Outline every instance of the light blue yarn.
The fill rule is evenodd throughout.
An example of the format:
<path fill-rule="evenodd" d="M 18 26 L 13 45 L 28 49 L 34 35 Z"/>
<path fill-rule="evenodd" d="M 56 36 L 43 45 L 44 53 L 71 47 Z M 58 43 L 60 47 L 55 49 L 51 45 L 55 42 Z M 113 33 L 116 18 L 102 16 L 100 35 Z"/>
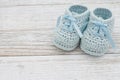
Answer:
<path fill-rule="evenodd" d="M 98 30 L 95 34 L 96 36 L 103 37 L 105 36 L 108 40 L 112 46 L 114 48 L 115 48 L 115 44 L 109 31 L 107 27 L 107 24 L 105 24 L 101 22 L 96 21 L 92 21 L 92 23 L 93 23 L 97 26 L 94 26 L 98 28 Z M 100 32 L 103 31 L 104 32 L 104 36 L 101 36 Z"/>
<path fill-rule="evenodd" d="M 81 31 L 76 23 L 76 19 L 73 17 L 69 15 L 65 15 L 62 17 L 69 20 L 69 22 L 65 22 L 65 26 L 63 26 L 63 29 L 67 30 L 71 32 L 75 31 L 73 30 L 75 29 L 80 37 L 81 38 L 83 36 Z"/>
<path fill-rule="evenodd" d="M 87 27 L 86 31 L 84 31 L 83 36 L 81 40 L 81 45 L 80 45 L 82 50 L 86 53 L 94 56 L 101 56 L 105 54 L 108 50 L 110 46 L 110 45 L 114 48 L 115 46 L 113 40 L 111 36 L 111 34 L 113 27 L 114 23 L 114 19 L 110 10 L 103 8 L 98 8 L 96 9 L 92 12 L 90 16 L 90 20 Z"/>
<path fill-rule="evenodd" d="M 64 15 L 59 17 L 57 21 L 57 26 L 55 32 L 55 34 L 53 42 L 55 46 L 59 48 L 64 50 L 69 51 L 74 49 L 78 46 L 80 37 L 82 37 L 82 33 L 84 29 L 85 29 L 88 22 L 89 12 L 87 8 L 83 6 L 75 5 L 71 6 L 70 7 L 68 10 L 67 9 Z"/>

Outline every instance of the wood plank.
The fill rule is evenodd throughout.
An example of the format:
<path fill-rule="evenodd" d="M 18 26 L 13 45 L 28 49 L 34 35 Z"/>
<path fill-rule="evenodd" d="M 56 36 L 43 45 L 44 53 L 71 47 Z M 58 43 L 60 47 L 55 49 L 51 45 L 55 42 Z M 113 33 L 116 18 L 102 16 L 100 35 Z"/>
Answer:
<path fill-rule="evenodd" d="M 85 0 L 79 0 L 81 1 L 73 0 L 66 0 L 68 1 L 61 0 L 57 1 L 59 0 L 51 0 L 53 1 L 49 0 L 45 1 L 46 0 L 0 0 L 0 7 L 4 7 L 15 6 L 20 6 L 33 5 L 60 5 L 73 4 L 77 4 L 75 3 L 80 4 L 87 4 L 85 3 L 92 4 L 120 4 L 120 1 L 118 0 L 96 0 L 98 1 L 94 0 L 89 0 L 91 1 Z"/>
<path fill-rule="evenodd" d="M 49 30 L 45 31 L 46 32 L 43 31 L 42 33 L 41 29 L 39 32 L 39 30 L 37 31 L 25 31 L 15 32 L 17 31 L 13 32 L 7 32 L 1 33 L 0 46 L 0 55 L 52 55 L 67 54 L 83 54 L 80 49 L 78 49 L 74 51 L 70 52 L 66 52 L 58 49 L 54 46 L 53 47 L 52 41 L 53 37 L 53 33 Z M 110 53 L 119 54 L 120 52 L 120 43 L 119 36 L 117 35 L 113 35 L 115 39 L 116 43 L 116 45 L 118 48 L 114 50 L 115 49 L 112 49 L 107 53 L 112 54 Z M 48 32 L 49 34 L 45 34 L 45 32 L 47 33 Z"/>
<path fill-rule="evenodd" d="M 67 9 L 69 5 L 55 5 L 53 6 L 47 5 L 45 6 L 24 6 L 12 7 L 4 8 L 0 8 L 0 28 L 1 26 L 0 30 L 18 30 L 23 29 L 21 30 L 30 29 L 34 29 L 49 28 L 54 28 L 54 27 L 56 24 L 57 17 L 63 14 L 65 10 L 66 9 Z M 119 23 L 120 19 L 116 17 L 120 17 L 119 7 L 120 7 L 119 5 L 113 5 L 107 4 L 109 5 L 103 4 L 101 6 L 105 6 L 107 8 L 111 9 L 113 13 L 114 14 L 116 19 L 115 26 L 118 30 L 119 28 Z M 95 6 L 100 6 L 100 5 L 95 4 L 91 5 L 91 4 L 89 5 L 90 9 L 91 10 L 95 8 Z"/>
<path fill-rule="evenodd" d="M 119 80 L 120 78 L 120 55 L 110 55 L 110 54 L 103 57 L 98 57 L 100 58 L 93 57 L 86 55 L 82 55 L 78 56 L 74 55 L 51 56 L 40 56 L 22 57 L 0 57 L 0 76 L 1 80 L 89 80 Z"/>
<path fill-rule="evenodd" d="M 34 5 L 28 6 L 20 6 L 8 7 L 4 7 L 0 8 L 0 47 L 0 55 L 4 56 L 7 55 L 55 55 L 60 54 L 58 55 L 65 54 L 83 54 L 83 52 L 79 49 L 78 48 L 74 51 L 71 52 L 67 52 L 60 50 L 54 46 L 53 47 L 52 40 L 53 36 L 57 18 L 59 15 L 63 14 L 63 13 L 68 6 L 71 6 L 68 4 L 66 5 L 40 5 L 32 6 Z M 120 30 L 119 26 L 120 18 L 117 17 L 120 17 L 119 6 L 120 8 L 119 4 L 91 4 L 85 3 L 90 9 L 91 10 L 95 8 L 97 6 L 103 6 L 112 10 L 112 11 L 115 15 L 116 20 L 115 24 L 115 28 L 113 34 L 113 36 L 115 40 L 117 48 L 116 50 L 110 49 L 108 53 L 109 54 L 119 54 L 120 52 Z"/>

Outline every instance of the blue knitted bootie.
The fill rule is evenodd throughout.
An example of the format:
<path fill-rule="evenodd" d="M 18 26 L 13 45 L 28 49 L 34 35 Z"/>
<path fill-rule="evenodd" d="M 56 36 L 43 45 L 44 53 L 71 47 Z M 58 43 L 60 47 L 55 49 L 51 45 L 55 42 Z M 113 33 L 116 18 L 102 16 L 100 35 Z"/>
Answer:
<path fill-rule="evenodd" d="M 92 13 L 91 11 L 90 20 L 86 29 L 83 34 L 83 36 L 81 40 L 81 45 L 80 45 L 82 50 L 86 53 L 92 55 L 97 56 L 101 56 L 108 51 L 108 50 L 110 46 L 114 48 L 115 46 L 115 45 L 112 39 L 111 33 L 113 29 L 114 23 L 114 19 L 111 11 L 105 8 L 96 8 Z"/>
<path fill-rule="evenodd" d="M 89 15 L 89 11 L 86 7 L 77 5 L 74 5 L 72 6 L 66 10 L 65 14 L 59 17 L 57 21 L 57 26 L 56 26 L 54 39 L 53 41 L 54 45 L 61 49 L 68 51 L 75 49 L 78 45 L 79 44 L 79 40 L 82 36 L 82 33 L 86 27 L 86 26 L 88 22 Z"/>

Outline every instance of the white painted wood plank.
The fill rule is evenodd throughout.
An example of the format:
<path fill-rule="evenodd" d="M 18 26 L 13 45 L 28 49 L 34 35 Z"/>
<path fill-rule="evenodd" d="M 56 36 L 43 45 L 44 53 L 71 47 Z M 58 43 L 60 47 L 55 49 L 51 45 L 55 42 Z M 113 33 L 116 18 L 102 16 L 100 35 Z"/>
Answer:
<path fill-rule="evenodd" d="M 110 55 L 110 54 L 103 57 L 99 57 L 99 58 L 93 57 L 86 55 L 82 55 L 77 56 L 75 55 L 69 56 L 63 55 L 65 56 L 41 56 L 37 57 L 33 56 L 29 57 L 0 57 L 0 76 L 1 80 L 119 80 L 120 78 L 120 55 Z"/>
<path fill-rule="evenodd" d="M 72 4 L 77 4 L 75 3 L 79 4 L 77 3 L 82 4 L 87 4 L 85 3 L 94 4 L 120 4 L 120 1 L 118 0 L 96 0 L 98 1 L 94 0 L 89 0 L 91 1 L 85 0 L 79 0 L 81 1 L 75 0 L 66 0 L 68 1 L 61 0 L 57 1 L 59 0 L 46 0 L 48 1 L 42 0 L 0 0 L 0 7 L 5 7 L 9 6 L 7 7 L 12 6 L 20 6 L 33 5 L 59 5 Z"/>
<path fill-rule="evenodd" d="M 8 33 L 6 32 L 1 34 L 0 37 L 1 35 L 0 44 L 0 55 L 51 55 L 66 54 L 81 54 L 84 53 L 79 50 L 79 49 L 72 52 L 65 52 L 56 48 L 57 47 L 53 46 L 52 40 L 53 36 L 53 34 L 48 34 L 43 33 L 40 31 L 23 31 L 19 32 L 8 32 Z M 115 39 L 116 43 L 116 46 L 119 48 L 114 50 L 112 49 L 107 53 L 111 53 L 109 54 L 113 53 L 115 54 L 120 53 L 120 42 L 119 37 L 115 37 L 119 35 L 114 36 L 116 35 L 113 35 Z M 48 32 L 49 33 L 49 29 Z"/>
<path fill-rule="evenodd" d="M 82 54 L 84 53 L 80 51 L 80 49 L 75 50 L 77 51 L 70 52 L 66 52 L 58 49 L 52 44 L 53 32 L 54 29 L 56 24 L 56 20 L 59 15 L 63 14 L 63 13 L 68 6 L 71 6 L 68 4 L 64 5 L 36 5 L 22 6 L 4 7 L 0 8 L 0 47 L 0 55 L 39 55 L 48 55 L 67 54 Z M 111 54 L 116 54 L 120 53 L 120 30 L 119 26 L 120 18 L 117 17 L 120 17 L 119 6 L 120 8 L 119 4 L 108 4 L 104 3 L 100 4 L 101 3 L 93 4 L 86 3 L 84 4 L 90 8 L 90 11 L 96 7 L 104 7 L 111 9 L 114 14 L 116 19 L 114 33 L 113 31 L 113 36 L 115 40 L 117 48 L 116 50 L 110 49 L 108 53 Z"/>
<path fill-rule="evenodd" d="M 46 6 L 24 6 L 12 7 L 4 8 L 0 8 L 0 28 L 1 26 L 0 30 L 4 30 L 8 29 L 7 30 L 11 29 L 13 30 L 20 29 L 18 30 L 23 29 L 21 30 L 28 29 L 34 29 L 49 28 L 54 28 L 54 25 L 55 27 L 57 17 L 63 14 L 66 8 L 67 9 L 69 5 L 56 5 L 52 6 L 48 5 Z M 103 5 L 91 4 L 86 4 L 90 9 L 90 10 L 95 8 L 96 7 L 103 6 L 107 8 L 111 9 L 114 14 L 116 18 L 116 28 L 119 27 L 119 23 L 120 19 L 116 17 L 120 17 L 119 14 L 120 14 L 119 9 L 120 6 L 119 5 L 101 4 Z"/>

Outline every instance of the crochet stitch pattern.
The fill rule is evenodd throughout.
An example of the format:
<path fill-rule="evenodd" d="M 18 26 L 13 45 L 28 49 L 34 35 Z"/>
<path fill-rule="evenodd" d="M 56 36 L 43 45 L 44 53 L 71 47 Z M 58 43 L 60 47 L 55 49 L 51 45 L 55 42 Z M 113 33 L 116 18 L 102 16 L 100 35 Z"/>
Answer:
<path fill-rule="evenodd" d="M 87 23 L 88 25 L 89 11 L 86 7 L 77 5 L 72 5 L 74 6 L 69 6 L 71 7 L 67 9 L 64 15 L 60 16 L 57 21 L 56 29 L 55 30 L 55 34 L 53 42 L 55 46 L 61 49 L 68 51 L 70 51 L 74 49 L 78 46 L 80 38 L 81 36 L 82 38 L 82 33 L 86 27 Z"/>
<path fill-rule="evenodd" d="M 80 45 L 82 50 L 86 53 L 92 55 L 97 56 L 101 56 L 105 54 L 108 50 L 111 45 L 114 49 L 115 46 L 111 36 L 111 33 L 113 29 L 114 23 L 114 19 L 112 13 L 109 9 L 103 8 L 97 8 L 91 13 L 90 18 L 90 20 L 87 27 L 86 31 L 84 31 L 83 36 L 81 40 L 81 45 Z"/>

